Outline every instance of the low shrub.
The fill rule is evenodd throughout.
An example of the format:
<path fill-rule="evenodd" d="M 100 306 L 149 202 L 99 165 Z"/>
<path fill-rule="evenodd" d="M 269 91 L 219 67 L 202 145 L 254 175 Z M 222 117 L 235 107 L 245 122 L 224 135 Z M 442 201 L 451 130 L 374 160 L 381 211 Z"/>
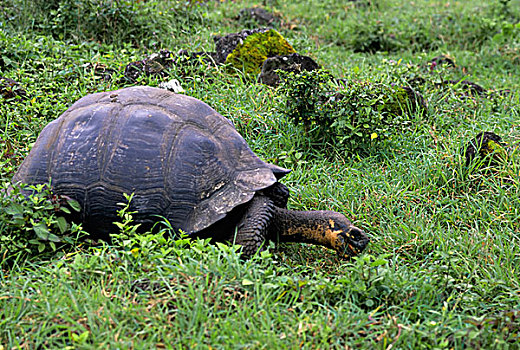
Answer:
<path fill-rule="evenodd" d="M 80 237 L 84 237 L 86 234 L 79 225 L 69 223 L 66 217 L 74 211 L 78 212 L 80 208 L 77 202 L 68 198 L 52 194 L 48 185 L 33 185 L 25 187 L 15 186 L 11 187 L 5 183 L 0 190 L 0 257 L 1 264 L 8 263 L 18 259 L 23 256 L 28 257 L 46 254 L 55 252 L 59 249 L 74 245 Z"/>
<path fill-rule="evenodd" d="M 350 150 L 354 150 L 366 147 L 378 140 L 387 139 L 394 134 L 402 132 L 412 127 L 412 116 L 415 112 L 424 110 L 425 104 L 421 97 L 410 88 L 381 83 L 374 83 L 366 81 L 338 81 L 328 72 L 323 70 L 308 72 L 295 73 L 280 72 L 283 81 L 278 91 L 278 109 L 293 122 L 304 127 L 309 136 L 317 143 L 330 143 Z"/>
<path fill-rule="evenodd" d="M 381 21 L 370 18 L 364 18 L 363 21 L 352 23 L 352 32 L 357 34 L 350 36 L 349 44 L 353 52 L 366 52 L 371 53 L 383 51 L 389 52 L 398 51 L 405 46 L 392 32 L 392 28 Z"/>

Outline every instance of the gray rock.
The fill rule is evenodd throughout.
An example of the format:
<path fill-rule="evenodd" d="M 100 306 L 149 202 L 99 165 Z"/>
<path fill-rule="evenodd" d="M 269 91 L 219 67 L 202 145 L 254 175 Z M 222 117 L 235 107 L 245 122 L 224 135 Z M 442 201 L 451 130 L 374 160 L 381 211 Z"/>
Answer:
<path fill-rule="evenodd" d="M 266 59 L 263 64 L 261 72 L 258 78 L 258 81 L 266 85 L 273 86 L 279 85 L 280 79 L 275 70 L 281 70 L 291 72 L 311 71 L 319 69 L 320 67 L 312 58 L 295 53 L 294 54 L 283 56 L 277 56 Z"/>
<path fill-rule="evenodd" d="M 12 79 L 0 76 L 0 96 L 4 99 L 12 99 L 16 97 L 20 98 L 21 100 L 25 100 L 27 97 L 27 93 L 20 85 L 20 84 Z"/>
<path fill-rule="evenodd" d="M 166 77 L 168 75 L 168 71 L 173 65 L 173 56 L 171 52 L 167 50 L 161 50 L 160 52 L 152 54 L 143 60 L 129 63 L 125 68 L 124 75 L 124 80 L 134 83 L 138 80 L 141 75 Z"/>
<path fill-rule="evenodd" d="M 265 26 L 273 26 L 279 24 L 280 21 L 278 16 L 276 16 L 272 13 L 261 7 L 253 7 L 251 8 L 245 8 L 240 11 L 237 19 L 242 22 L 247 23 L 254 23 Z"/>

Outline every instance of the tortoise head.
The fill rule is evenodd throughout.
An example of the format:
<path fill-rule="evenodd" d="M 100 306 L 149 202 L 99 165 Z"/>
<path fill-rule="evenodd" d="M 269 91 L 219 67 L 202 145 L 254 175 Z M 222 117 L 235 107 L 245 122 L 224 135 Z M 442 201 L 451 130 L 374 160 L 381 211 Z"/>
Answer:
<path fill-rule="evenodd" d="M 364 231 L 355 226 L 342 214 L 335 212 L 330 212 L 330 214 L 327 227 L 325 229 L 325 236 L 329 237 L 331 246 L 343 257 L 352 257 L 362 252 L 370 241 L 369 237 L 365 233 Z"/>
<path fill-rule="evenodd" d="M 270 235 L 271 239 L 287 242 L 296 242 L 309 243 L 323 246 L 335 250 L 343 257 L 352 257 L 362 252 L 369 242 L 369 238 L 362 230 L 355 226 L 342 214 L 337 212 L 324 210 L 306 211 L 287 210 L 282 208 L 274 207 L 274 213 L 270 227 Z"/>

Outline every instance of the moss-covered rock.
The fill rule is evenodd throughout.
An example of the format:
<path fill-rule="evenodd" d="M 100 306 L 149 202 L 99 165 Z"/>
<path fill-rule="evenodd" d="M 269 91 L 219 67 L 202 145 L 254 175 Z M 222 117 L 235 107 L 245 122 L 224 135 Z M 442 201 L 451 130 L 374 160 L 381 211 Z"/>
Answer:
<path fill-rule="evenodd" d="M 284 37 L 275 30 L 271 29 L 264 32 L 258 32 L 247 36 L 243 42 L 237 45 L 233 52 L 227 56 L 226 63 L 230 64 L 234 67 L 248 74 L 253 74 L 257 75 L 260 71 L 262 65 L 265 60 L 270 57 L 288 55 L 296 52 L 292 46 L 287 41 Z"/>
<path fill-rule="evenodd" d="M 223 36 L 217 35 L 213 37 L 215 44 L 216 58 L 216 62 L 220 64 L 225 64 L 228 56 L 235 50 L 238 45 L 243 43 L 247 37 L 256 33 L 261 33 L 265 32 L 269 30 L 269 28 L 255 28 L 253 29 L 246 29 L 239 32 L 233 33 L 229 33 Z"/>
<path fill-rule="evenodd" d="M 413 114 L 419 110 L 426 110 L 427 105 L 422 95 L 417 92 L 413 89 L 409 87 L 386 87 L 383 92 L 385 98 L 385 102 L 382 106 L 383 111 L 395 115 L 402 115 L 409 112 Z"/>
<path fill-rule="evenodd" d="M 509 157 L 504 145 L 500 136 L 492 132 L 480 132 L 474 139 L 469 142 L 465 148 L 464 153 L 466 160 L 466 165 L 470 165 L 472 161 L 477 160 L 481 161 L 485 166 L 495 166 L 505 163 Z"/>

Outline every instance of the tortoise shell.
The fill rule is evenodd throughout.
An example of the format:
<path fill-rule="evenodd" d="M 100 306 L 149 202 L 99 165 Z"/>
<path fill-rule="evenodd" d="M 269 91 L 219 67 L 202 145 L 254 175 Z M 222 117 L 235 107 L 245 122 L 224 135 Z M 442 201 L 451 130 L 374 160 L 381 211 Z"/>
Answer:
<path fill-rule="evenodd" d="M 14 177 L 12 181 L 31 184 L 50 183 L 54 193 L 67 196 L 78 201 L 82 209 L 80 220 L 88 230 L 107 234 L 116 218 L 116 211 L 122 207 L 118 203 L 125 202 L 124 193 L 134 194 L 130 209 L 138 212 L 134 216 L 137 222 L 150 223 L 157 221 L 157 215 L 166 217 L 174 228 L 189 233 L 199 232 L 225 217 L 232 209 L 251 200 L 255 193 L 276 183 L 288 170 L 264 162 L 254 154 L 229 120 L 222 116 L 206 104 L 194 98 L 151 87 L 131 87 L 114 91 L 97 93 L 83 97 L 75 103 L 62 115 L 44 128 L 29 154 Z"/>

